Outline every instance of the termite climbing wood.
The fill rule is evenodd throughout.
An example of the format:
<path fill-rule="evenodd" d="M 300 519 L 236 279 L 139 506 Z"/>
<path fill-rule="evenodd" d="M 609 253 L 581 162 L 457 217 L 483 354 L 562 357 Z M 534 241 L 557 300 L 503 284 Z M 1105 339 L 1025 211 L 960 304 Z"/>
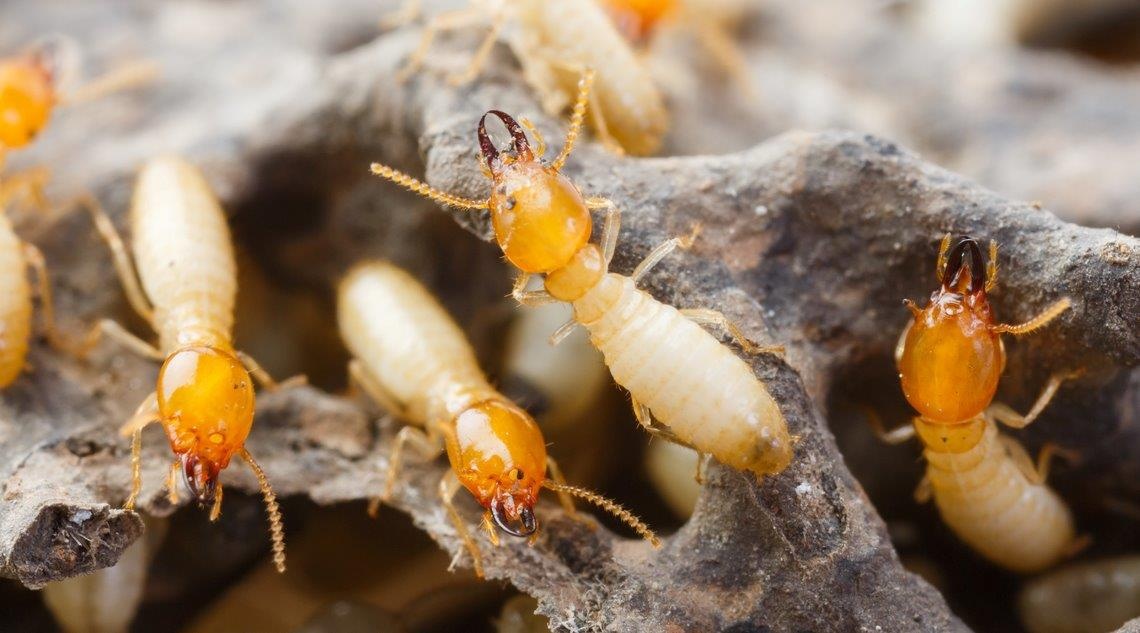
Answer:
<path fill-rule="evenodd" d="M 125 506 L 133 509 L 141 487 L 141 431 L 154 421 L 162 424 L 176 458 L 171 465 L 167 484 L 172 500 L 176 499 L 178 471 L 200 505 L 212 504 L 211 521 L 220 514 L 223 489 L 218 477 L 234 455 L 240 455 L 256 475 L 266 503 L 273 546 L 273 558 L 279 572 L 285 569 L 283 527 L 276 498 L 264 473 L 245 446 L 254 417 L 254 389 L 250 374 L 268 389 L 277 385 L 254 360 L 232 346 L 233 313 L 237 287 L 233 247 L 224 213 L 199 170 L 179 157 L 160 157 L 147 162 L 138 177 L 131 208 L 133 261 L 111 221 L 93 198 L 82 200 L 108 245 L 127 298 L 135 311 L 155 329 L 159 339 L 157 348 L 109 319 L 99 322 L 88 342 L 88 349 L 105 333 L 141 355 L 163 362 L 154 392 L 145 398 L 122 431 L 132 437 L 132 489 Z"/>
<path fill-rule="evenodd" d="M 905 398 L 919 413 L 912 424 L 882 435 L 887 442 L 900 443 L 917 434 L 924 447 L 928 470 L 915 496 L 922 502 L 932 497 L 943 519 L 960 538 L 990 561 L 1012 570 L 1025 573 L 1043 570 L 1074 551 L 1081 541 L 1075 537 L 1072 515 L 1062 499 L 1045 484 L 1050 458 L 1058 449 L 1049 445 L 1041 452 L 1036 467 L 1021 444 L 997 431 L 997 421 L 1013 428 L 1023 428 L 1036 420 L 1071 372 L 1054 374 L 1028 413 L 1023 416 L 1004 404 L 992 402 L 1006 359 L 1001 333 L 1026 334 L 1045 326 L 1071 306 L 1068 298 L 1059 299 L 1040 314 L 1017 326 L 996 323 L 987 296 L 997 283 L 997 246 L 991 242 L 987 261 L 974 238 L 962 238 L 951 247 L 951 235 L 944 236 L 936 268 L 940 286 L 925 309 L 905 301 L 914 318 L 900 337 L 895 356 Z"/>
<path fill-rule="evenodd" d="M 376 261 L 359 264 L 341 282 L 338 293 L 338 318 L 342 337 L 355 359 L 349 365 L 350 376 L 366 393 L 391 412 L 416 426 L 404 426 L 398 433 L 390 455 L 384 489 L 369 509 L 373 512 L 392 495 L 406 446 L 432 457 L 445 447 L 452 469 L 440 482 L 439 494 L 456 529 L 471 554 L 477 574 L 483 575 L 479 549 L 452 501 L 460 486 L 467 488 L 485 510 L 483 524 L 493 544 L 498 540 L 493 526 L 515 536 L 535 535 L 538 525 L 533 510 L 542 487 L 556 491 L 568 514 L 575 515 L 571 496 L 581 497 L 615 514 L 656 546 L 656 536 L 628 511 L 596 493 L 564 483 L 556 463 L 548 456 L 542 434 L 532 417 L 492 387 L 477 364 L 473 350 L 460 329 L 428 291 L 408 273 L 387 262 Z"/>
<path fill-rule="evenodd" d="M 573 305 L 575 321 L 588 329 L 593 343 L 602 353 L 616 382 L 630 391 L 638 421 L 649 431 L 708 454 L 729 465 L 761 475 L 781 472 L 790 462 L 793 450 L 785 420 L 772 396 L 742 359 L 697 324 L 722 326 L 748 352 L 773 351 L 778 348 L 760 348 L 748 341 L 738 327 L 714 310 L 676 310 L 637 288 L 637 282 L 657 263 L 676 248 L 688 246 L 692 238 L 674 238 L 655 248 L 628 277 L 608 272 L 620 228 L 620 212 L 611 201 L 601 198 L 583 198 L 573 183 L 559 172 L 571 152 L 583 118 L 594 73 L 584 73 L 563 149 L 549 166 L 542 161 L 543 143 L 539 137 L 537 158 L 522 127 L 508 114 L 492 109 L 480 119 L 477 130 L 485 174 L 491 179 L 492 191 L 487 200 L 471 200 L 443 192 L 380 163 L 372 165 L 372 172 L 445 205 L 471 210 L 489 210 L 498 243 L 508 260 L 521 270 L 513 294 L 522 303 L 564 301 Z M 501 153 L 493 144 L 484 126 L 489 115 L 504 122 L 513 140 L 513 152 Z M 591 242 L 591 210 L 605 210 L 606 216 L 601 248 Z M 532 275 L 544 275 L 545 290 L 527 292 L 526 285 Z M 569 327 L 554 334 L 555 342 L 570 331 Z"/>

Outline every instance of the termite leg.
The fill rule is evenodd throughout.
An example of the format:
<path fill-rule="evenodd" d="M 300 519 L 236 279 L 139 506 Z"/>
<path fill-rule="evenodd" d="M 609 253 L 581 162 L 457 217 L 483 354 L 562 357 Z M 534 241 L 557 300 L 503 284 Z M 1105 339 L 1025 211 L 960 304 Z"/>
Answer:
<path fill-rule="evenodd" d="M 896 445 L 904 443 L 910 440 L 915 436 L 916 432 L 915 428 L 913 424 L 907 424 L 888 431 L 886 430 L 880 417 L 877 412 L 867 406 L 861 406 L 868 424 L 878 439 L 884 443 L 891 445 Z"/>
<path fill-rule="evenodd" d="M 946 267 L 948 263 L 948 253 L 951 245 L 952 237 L 951 233 L 946 233 L 941 240 L 936 267 L 936 275 L 938 283 L 942 283 Z"/>
<path fill-rule="evenodd" d="M 43 254 L 39 249 L 29 242 L 22 243 L 25 260 L 35 273 L 40 300 L 44 329 L 48 342 L 58 349 L 64 350 L 73 349 L 63 338 L 56 327 L 54 307 L 48 272 Z"/>
<path fill-rule="evenodd" d="M 408 420 L 406 408 L 396 400 L 384 386 L 382 382 L 375 378 L 359 359 L 352 359 L 348 365 L 348 372 L 351 383 L 355 385 L 382 408 L 392 415 L 403 420 Z"/>
<path fill-rule="evenodd" d="M 395 29 L 413 22 L 421 14 L 421 0 L 405 0 L 399 9 L 381 18 L 378 24 L 382 30 Z"/>
<path fill-rule="evenodd" d="M 30 200 L 32 205 L 38 212 L 45 213 L 52 209 L 45 192 L 46 183 L 50 177 L 49 169 L 42 167 L 37 167 L 15 174 L 5 176 L 0 183 L 0 209 L 6 208 L 15 197 L 22 193 Z"/>
<path fill-rule="evenodd" d="M 293 387 L 307 384 L 307 377 L 303 374 L 293 376 L 279 383 L 251 356 L 241 351 L 237 351 L 236 354 L 243 365 L 253 378 L 267 391 L 276 391 L 280 389 Z"/>
<path fill-rule="evenodd" d="M 397 81 L 404 82 L 423 65 L 423 62 L 437 35 L 443 32 L 461 29 L 477 23 L 482 19 L 482 14 L 476 5 L 472 4 L 466 8 L 444 12 L 433 16 L 424 27 L 419 44 L 404 66 L 396 75 Z"/>
<path fill-rule="evenodd" d="M 210 522 L 216 522 L 221 513 L 223 497 L 223 491 L 224 489 L 221 483 L 219 482 L 216 487 L 214 495 L 214 502 L 212 505 L 210 513 L 208 518 Z"/>
<path fill-rule="evenodd" d="M 729 319 L 722 313 L 716 310 L 699 308 L 688 308 L 679 310 L 681 314 L 695 323 L 705 326 L 717 326 L 728 332 L 730 336 L 746 353 L 754 355 L 764 353 L 779 355 L 783 355 L 785 351 L 784 346 L 761 346 L 748 339 L 739 326 Z"/>
<path fill-rule="evenodd" d="M 478 76 L 488 59 L 505 21 L 505 17 L 501 13 L 494 16 L 489 31 L 462 73 L 448 75 L 448 82 L 453 86 L 460 86 L 469 82 Z"/>
<path fill-rule="evenodd" d="M 924 504 L 929 503 L 933 496 L 933 489 L 931 481 L 928 475 L 924 474 L 922 478 L 914 491 L 913 496 L 914 500 L 919 504 Z"/>
<path fill-rule="evenodd" d="M 996 402 L 990 405 L 986 412 L 989 417 L 1009 427 L 1018 429 L 1026 427 L 1036 420 L 1053 398 L 1064 380 L 1073 377 L 1074 373 L 1063 373 L 1052 375 L 1028 413 L 1023 416 L 1007 405 Z"/>
<path fill-rule="evenodd" d="M 378 515 L 380 504 L 388 502 L 391 498 L 402 461 L 403 454 L 407 444 L 412 443 L 417 450 L 426 457 L 436 455 L 440 450 L 441 444 L 438 437 L 434 437 L 424 433 L 417 428 L 409 426 L 405 426 L 400 429 L 395 438 L 389 457 L 384 488 L 380 495 L 371 499 L 368 508 L 368 514 L 374 518 Z"/>
<path fill-rule="evenodd" d="M 167 493 L 170 504 L 176 506 L 179 502 L 179 494 L 177 489 L 178 485 L 178 478 L 181 468 L 181 463 L 179 459 L 174 459 L 168 472 L 167 483 Z"/>
<path fill-rule="evenodd" d="M 490 511 L 484 511 L 481 521 L 481 528 L 485 531 L 492 546 L 497 547 L 500 545 L 500 540 Z"/>
<path fill-rule="evenodd" d="M 466 525 L 454 505 L 454 498 L 460 487 L 460 483 L 452 471 L 448 472 L 440 481 L 439 488 L 440 498 L 458 534 L 471 555 L 474 571 L 478 577 L 483 578 L 482 560 L 480 552 Z"/>
<path fill-rule="evenodd" d="M 589 106 L 596 123 L 600 116 L 600 112 L 591 94 L 593 83 L 595 79 L 595 70 L 574 65 L 573 69 L 579 72 L 578 92 L 573 107 L 563 146 L 558 155 L 552 163 L 551 168 L 555 171 L 560 171 L 572 152 L 575 143 L 580 133 L 587 106 Z M 618 145 L 610 136 L 607 128 L 604 133 L 605 142 Z M 599 130 L 599 137 L 603 137 L 604 120 L 602 120 Z"/>
<path fill-rule="evenodd" d="M 557 301 L 546 290 L 528 291 L 526 288 L 532 275 L 529 273 L 523 272 L 517 276 L 512 288 L 511 295 L 520 305 L 531 307 L 547 304 Z"/>
<path fill-rule="evenodd" d="M 578 322 L 572 318 L 560 326 L 556 330 L 548 339 L 549 344 L 553 346 L 557 346 L 574 331 L 578 324 Z"/>
<path fill-rule="evenodd" d="M 576 520 L 580 520 L 572 499 L 568 493 L 561 489 L 555 488 L 556 493 L 562 506 L 566 513 Z M 547 466 L 551 477 L 557 484 L 564 485 L 567 483 L 560 468 L 557 463 L 552 457 L 547 456 Z"/>
<path fill-rule="evenodd" d="M 989 243 L 989 256 L 986 267 L 986 278 L 984 288 L 986 292 L 990 292 L 996 287 L 998 275 L 997 254 L 997 242 L 992 239 Z"/>
<path fill-rule="evenodd" d="M 157 421 L 158 409 L 156 393 L 151 393 L 137 408 L 135 412 L 121 428 L 120 433 L 124 435 L 130 435 L 132 440 L 131 451 L 132 480 L 131 485 L 131 491 L 123 507 L 128 510 L 134 510 L 138 495 L 141 489 L 141 439 L 143 429 L 151 423 Z"/>
<path fill-rule="evenodd" d="M 697 459 L 694 480 L 700 485 L 704 485 L 705 481 L 705 471 L 707 468 L 707 462 L 710 458 L 709 454 L 697 451 Z"/>
<path fill-rule="evenodd" d="M 585 200 L 586 206 L 590 209 L 605 209 L 606 213 L 602 232 L 603 256 L 604 265 L 607 271 L 614 255 L 621 224 L 621 211 L 611 200 L 601 197 L 590 197 Z"/>
<path fill-rule="evenodd" d="M 725 28 L 696 11 L 691 11 L 686 14 L 685 18 L 694 28 L 700 42 L 710 54 L 728 73 L 740 86 L 747 97 L 754 99 L 759 97 L 758 91 L 748 72 L 748 67 L 739 47 L 726 32 Z"/>
<path fill-rule="evenodd" d="M 62 105 L 70 106 L 98 99 L 111 94 L 149 83 L 157 79 L 160 73 L 160 68 L 157 63 L 150 61 L 138 61 L 110 71 L 67 92 L 60 100 Z"/>
<path fill-rule="evenodd" d="M 121 237 L 106 212 L 92 195 L 83 195 L 72 202 L 86 208 L 91 216 L 96 228 L 110 249 L 115 267 L 128 300 L 134 310 L 148 323 L 153 323 L 153 307 L 140 284 L 135 266 Z"/>
<path fill-rule="evenodd" d="M 674 251 L 678 248 L 685 250 L 691 247 L 700 232 L 700 224 L 695 224 L 689 236 L 682 237 L 674 237 L 667 240 L 653 249 L 635 268 L 630 275 L 635 285 L 653 268 Z"/>
<path fill-rule="evenodd" d="M 656 423 L 649 408 L 635 398 L 631 398 L 631 403 L 635 417 L 640 425 L 648 432 L 653 435 L 665 440 L 691 449 L 697 452 L 697 449 L 677 436 L 673 431 Z"/>
<path fill-rule="evenodd" d="M 991 326 L 991 331 L 999 333 L 1009 333 L 1015 335 L 1021 335 L 1029 333 L 1044 326 L 1053 320 L 1070 307 L 1071 303 L 1070 298 L 1064 297 L 1048 307 L 1038 315 L 1023 323 L 1014 325 L 1006 324 L 1002 324 Z"/>
<path fill-rule="evenodd" d="M 1060 447 L 1052 443 L 1047 443 L 1042 447 L 1035 464 L 1025 448 L 1014 438 L 1002 435 L 999 438 L 1007 452 L 1028 481 L 1036 485 L 1044 485 L 1047 481 L 1053 457 L 1060 456 L 1071 461 L 1075 461 L 1077 457 L 1076 453 Z"/>
<path fill-rule="evenodd" d="M 156 347 L 128 331 L 118 323 L 109 319 L 102 319 L 88 334 L 80 348 L 80 356 L 84 356 L 97 346 L 104 334 L 133 352 L 143 357 L 158 361 L 165 361 L 165 355 Z"/>

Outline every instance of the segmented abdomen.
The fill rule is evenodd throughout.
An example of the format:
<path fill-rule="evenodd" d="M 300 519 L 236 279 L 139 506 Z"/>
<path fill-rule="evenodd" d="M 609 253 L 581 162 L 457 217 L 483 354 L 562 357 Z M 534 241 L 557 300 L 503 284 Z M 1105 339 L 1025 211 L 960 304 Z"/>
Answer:
<path fill-rule="evenodd" d="M 228 349 L 231 344 L 233 316 L 237 282 L 232 240 L 224 213 L 201 173 L 193 166 L 178 157 L 162 157 L 149 162 L 140 174 L 132 203 L 132 223 L 134 256 L 143 287 L 154 306 L 154 327 L 159 336 L 160 349 L 166 353 L 190 345 L 205 345 Z"/>
<path fill-rule="evenodd" d="M 1008 454 L 1001 442 L 995 424 L 987 422 L 983 436 L 976 446 L 962 453 L 946 453 L 926 450 L 927 470 L 935 502 L 944 520 L 959 537 L 987 559 L 1010 570 L 1026 573 L 1044 569 L 1063 557 L 1075 537 L 1072 515 L 1059 496 L 1049 487 L 1031 483 Z"/>
<path fill-rule="evenodd" d="M 27 268 L 20 241 L 13 231 L 8 219 L 0 211 L 0 389 L 10 384 L 18 377 L 24 366 L 31 333 L 32 303 L 30 289 L 27 278 Z"/>
<path fill-rule="evenodd" d="M 628 390 L 634 398 L 644 404 L 683 441 L 729 465 L 761 474 L 780 472 L 791 460 L 792 448 L 785 422 L 776 403 L 748 366 L 732 350 L 676 310 L 636 288 L 631 278 L 610 273 L 574 304 L 576 319 L 589 330 L 593 344 L 602 352 L 616 382 Z"/>

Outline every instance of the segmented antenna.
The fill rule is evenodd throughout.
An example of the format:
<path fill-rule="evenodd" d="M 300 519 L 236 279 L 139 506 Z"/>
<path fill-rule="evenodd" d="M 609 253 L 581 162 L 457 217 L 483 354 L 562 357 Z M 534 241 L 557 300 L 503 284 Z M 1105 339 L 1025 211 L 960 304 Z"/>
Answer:
<path fill-rule="evenodd" d="M 558 483 L 551 480 L 545 480 L 542 485 L 556 492 L 563 492 L 578 497 L 594 504 L 604 509 L 621 520 L 656 548 L 660 548 L 661 544 L 655 533 L 634 514 L 617 503 L 593 491 L 567 484 Z"/>
<path fill-rule="evenodd" d="M 567 133 L 561 151 L 551 164 L 551 170 L 560 171 L 570 154 L 580 132 L 587 106 L 589 94 L 595 78 L 595 71 L 591 68 L 586 68 L 579 79 L 577 96 L 573 108 Z"/>
<path fill-rule="evenodd" d="M 1000 324 L 992 327 L 992 331 L 999 333 L 1009 333 L 1015 335 L 1022 335 L 1033 331 L 1043 326 L 1057 317 L 1071 306 L 1071 301 L 1068 297 L 1064 297 L 1050 306 L 1043 312 L 1026 323 L 1015 325 Z"/>
<path fill-rule="evenodd" d="M 371 169 L 372 173 L 439 203 L 463 209 L 476 210 L 488 210 L 488 200 L 480 201 L 453 195 L 439 190 L 409 175 L 379 163 L 371 163 Z"/>
<path fill-rule="evenodd" d="M 283 524 L 276 497 L 264 472 L 260 466 L 254 459 L 247 449 L 243 447 L 240 452 L 241 457 L 245 460 L 255 474 L 264 498 L 269 521 L 274 563 L 278 573 L 284 573 L 286 569 L 285 560 L 285 544 L 283 530 Z"/>

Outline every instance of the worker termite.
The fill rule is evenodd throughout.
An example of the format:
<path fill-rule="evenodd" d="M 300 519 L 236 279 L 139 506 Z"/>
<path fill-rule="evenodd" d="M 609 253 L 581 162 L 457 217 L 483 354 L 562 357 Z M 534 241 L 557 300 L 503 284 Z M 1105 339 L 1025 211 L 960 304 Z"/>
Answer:
<path fill-rule="evenodd" d="M 439 493 L 455 527 L 473 557 L 475 571 L 482 576 L 481 556 L 475 543 L 452 501 L 460 485 L 467 488 L 485 510 L 483 524 L 493 544 L 498 542 L 493 525 L 513 536 L 535 535 L 538 525 L 533 511 L 540 490 L 545 487 L 557 493 L 568 514 L 575 515 L 571 496 L 582 498 L 608 510 L 657 547 L 657 537 L 630 512 L 598 494 L 565 483 L 555 462 L 548 456 L 541 432 L 532 417 L 488 384 L 463 333 L 438 302 L 411 275 L 389 263 L 377 261 L 357 265 L 340 284 L 338 294 L 338 319 L 342 337 L 354 358 L 348 369 L 355 382 L 372 398 L 399 417 L 417 426 L 404 426 L 397 435 L 389 458 L 385 488 L 369 509 L 371 513 L 391 497 L 405 447 L 410 444 L 431 456 L 445 447 L 452 469 L 440 482 Z"/>
<path fill-rule="evenodd" d="M 436 35 L 444 30 L 456 30 L 486 21 L 490 13 L 491 28 L 465 71 L 451 77 L 452 83 L 465 83 L 478 75 L 505 24 L 509 22 L 514 26 L 507 39 L 522 67 L 525 78 L 539 94 L 545 110 L 554 116 L 572 104 L 577 77 L 587 68 L 598 69 L 597 89 L 591 98 L 590 121 L 600 140 L 611 149 L 637 155 L 649 155 L 657 150 L 668 127 L 668 112 L 652 77 L 602 7 L 593 0 L 497 0 L 491 3 L 473 2 L 468 8 L 435 15 L 426 25 L 420 45 L 410 58 L 400 75 L 405 78 L 420 67 Z M 419 0 L 408 0 L 400 13 L 403 22 L 418 13 Z"/>
<path fill-rule="evenodd" d="M 882 435 L 887 442 L 899 443 L 917 434 L 923 445 L 928 468 L 915 496 L 921 502 L 933 497 L 943 519 L 959 537 L 988 560 L 1011 570 L 1026 573 L 1045 569 L 1073 551 L 1077 543 L 1071 513 L 1058 495 L 1045 484 L 1049 461 L 1058 448 L 1046 446 L 1035 466 L 1024 448 L 1012 438 L 998 433 L 996 422 L 1022 429 L 1038 417 L 1070 373 L 1054 373 L 1027 415 L 1023 416 L 1004 404 L 992 402 L 1006 359 L 1001 333 L 1026 334 L 1043 327 L 1071 306 L 1069 298 L 1062 298 L 1025 323 L 1017 325 L 996 324 L 987 296 L 997 282 L 997 246 L 991 241 L 987 262 L 974 238 L 964 237 L 951 247 L 951 236 L 944 236 L 936 267 L 941 287 L 933 293 L 929 305 L 922 309 L 907 299 L 906 305 L 914 317 L 899 339 L 895 354 L 904 396 L 919 413 L 912 424 Z"/>
<path fill-rule="evenodd" d="M 1098 633 L 1117 630 L 1127 621 L 1140 616 L 1140 556 L 1124 556 L 1070 565 L 1032 580 L 1021 592 L 1018 601 L 1018 609 L 1022 623 L 1031 633 Z"/>
<path fill-rule="evenodd" d="M 132 202 L 131 217 L 134 262 L 109 218 L 94 199 L 84 200 L 99 231 L 109 247 L 127 298 L 134 310 L 158 332 L 158 347 L 138 338 L 113 321 L 103 319 L 91 333 L 88 349 L 105 333 L 136 353 L 162 362 L 154 392 L 146 397 L 121 430 L 132 437 L 132 489 L 124 507 L 133 509 L 141 487 L 141 433 L 152 421 L 162 424 L 176 457 L 167 478 L 168 493 L 175 501 L 178 471 L 200 505 L 212 504 L 211 521 L 220 514 L 223 489 L 218 476 L 235 454 L 240 455 L 257 477 L 267 506 L 273 547 L 273 558 L 279 572 L 285 569 L 283 526 L 276 498 L 263 471 L 245 446 L 254 416 L 254 389 L 250 375 L 269 389 L 277 385 L 252 358 L 234 349 L 231 341 L 236 287 L 236 275 L 233 248 L 225 215 L 200 171 L 179 157 L 161 157 L 147 163 L 139 175 Z"/>
<path fill-rule="evenodd" d="M 541 161 L 545 146 L 539 136 L 537 158 L 523 129 L 510 115 L 493 109 L 481 117 L 477 130 L 484 170 L 493 188 L 487 200 L 471 200 L 443 192 L 380 163 L 372 165 L 372 172 L 443 204 L 470 210 L 489 210 L 498 243 L 507 259 L 521 271 L 512 294 L 522 303 L 567 302 L 574 308 L 574 319 L 551 337 L 557 343 L 579 322 L 588 330 L 595 346 L 600 350 L 616 382 L 631 393 L 636 417 L 647 430 L 712 455 L 725 464 L 762 475 L 781 472 L 792 459 L 792 444 L 783 415 L 770 394 L 743 360 L 697 324 L 721 326 L 749 352 L 776 350 L 755 346 L 721 313 L 711 310 L 676 310 L 637 288 L 637 282 L 655 265 L 677 247 L 688 247 L 692 238 L 673 238 L 651 251 L 629 277 L 608 272 L 620 226 L 620 212 L 610 200 L 584 197 L 560 171 L 571 151 L 582 121 L 593 74 L 587 71 L 580 80 L 579 92 L 563 149 L 549 166 Z M 513 140 L 513 153 L 499 153 L 484 127 L 488 115 L 503 121 Z M 591 209 L 607 210 L 601 248 L 591 242 Z M 533 275 L 544 275 L 545 291 L 526 291 L 527 282 Z"/>

